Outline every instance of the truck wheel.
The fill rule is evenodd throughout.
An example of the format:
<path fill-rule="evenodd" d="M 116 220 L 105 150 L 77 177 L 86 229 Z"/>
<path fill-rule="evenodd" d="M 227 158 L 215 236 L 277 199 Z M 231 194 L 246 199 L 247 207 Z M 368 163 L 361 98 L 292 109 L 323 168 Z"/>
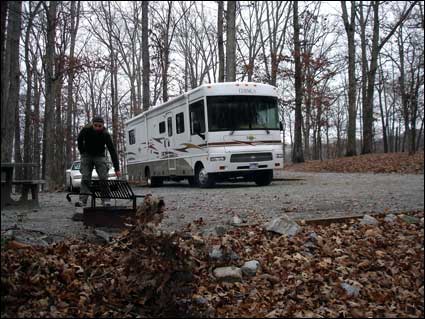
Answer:
<path fill-rule="evenodd" d="M 204 167 L 200 165 L 196 170 L 195 176 L 195 180 L 197 185 L 202 188 L 208 188 L 214 186 L 215 182 L 214 177 L 207 173 L 205 168 Z"/>
<path fill-rule="evenodd" d="M 267 171 L 258 173 L 255 179 L 255 183 L 259 186 L 265 186 L 269 185 L 272 181 L 273 177 L 273 171 Z"/>

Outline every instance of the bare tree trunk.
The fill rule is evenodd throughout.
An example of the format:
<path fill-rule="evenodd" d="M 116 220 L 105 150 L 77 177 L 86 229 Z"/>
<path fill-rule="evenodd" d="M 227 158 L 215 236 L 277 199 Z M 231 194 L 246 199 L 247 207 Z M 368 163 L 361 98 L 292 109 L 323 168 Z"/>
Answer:
<path fill-rule="evenodd" d="M 73 123 L 72 119 L 74 111 L 74 69 L 75 59 L 74 57 L 76 37 L 78 30 L 79 23 L 80 5 L 80 1 L 77 2 L 73 1 L 71 3 L 71 10 L 70 14 L 71 24 L 71 38 L 69 60 L 68 82 L 67 103 L 66 126 L 66 148 L 65 157 L 66 161 L 65 165 L 68 169 L 72 163 L 72 146 L 75 142 L 73 132 Z"/>
<path fill-rule="evenodd" d="M 12 158 L 14 133 L 15 131 L 14 121 L 16 109 L 18 108 L 19 86 L 20 71 L 19 68 L 19 47 L 22 3 L 21 1 L 8 2 L 9 13 L 8 17 L 6 47 L 4 53 L 4 58 L 2 68 L 1 117 L 1 162 L 10 162 Z M 2 33 L 4 33 L 3 28 Z"/>
<path fill-rule="evenodd" d="M 15 110 L 15 114 L 14 121 L 15 125 L 14 150 L 14 159 L 15 163 L 22 163 L 21 141 L 21 133 L 20 116 L 19 103 L 18 101 L 18 106 Z M 23 178 L 23 167 L 21 166 L 17 166 L 14 173 L 15 175 L 15 179 L 20 180 L 24 179 Z"/>
<path fill-rule="evenodd" d="M 144 111 L 148 110 L 150 105 L 150 90 L 149 86 L 150 72 L 149 49 L 148 38 L 149 40 L 148 17 L 148 9 L 149 1 L 143 1 L 142 4 L 142 46 L 143 80 L 143 103 L 142 101 Z"/>
<path fill-rule="evenodd" d="M 227 26 L 227 31 L 226 54 L 226 82 L 232 82 L 236 80 L 236 31 L 235 27 L 236 19 L 236 1 L 228 1 L 227 6 L 227 12 L 226 16 Z"/>
<path fill-rule="evenodd" d="M 348 76 L 349 80 L 348 87 L 349 85 L 348 94 L 348 117 L 347 140 L 347 145 L 346 156 L 354 156 L 357 154 L 356 145 L 356 95 L 357 87 L 356 89 L 355 66 L 355 60 L 356 56 L 355 49 L 355 32 L 356 2 L 351 0 L 351 13 L 350 22 L 349 20 L 345 1 L 341 1 L 341 3 L 343 14 L 343 18 L 345 29 L 347 34 L 348 42 Z"/>
<path fill-rule="evenodd" d="M 34 134 L 33 143 L 34 147 L 33 160 L 35 164 L 40 164 L 40 160 L 41 156 L 40 151 L 41 150 L 39 137 L 40 135 L 40 97 L 41 93 L 39 87 L 39 81 L 41 81 L 37 72 L 34 72 L 34 119 L 33 123 L 34 129 Z M 40 168 L 41 167 L 37 166 L 34 171 L 34 175 L 38 178 L 40 177 Z M 33 65 L 37 65 L 36 64 L 35 56 L 33 60 Z"/>
<path fill-rule="evenodd" d="M 0 47 L 1 66 L 3 72 L 4 65 L 5 47 L 6 36 L 5 38 L 6 33 L 2 30 L 6 30 L 6 22 L 7 18 L 8 6 L 9 2 L 7 1 L 4 1 L 0 2 L 0 11 L 1 9 L 0 16 L 0 25 L 1 29 L 0 36 L 0 42 L 1 48 Z M 4 74 L 2 73 L 2 79 L 6 79 L 3 76 Z M 3 95 L 3 90 L 2 92 L 2 97 Z"/>
<path fill-rule="evenodd" d="M 32 116 L 31 108 L 33 100 L 33 92 L 32 88 L 33 84 L 33 76 L 34 72 L 32 68 L 36 66 L 31 64 L 29 53 L 29 49 L 30 33 L 32 29 L 33 25 L 33 20 L 39 7 L 42 5 L 40 1 L 36 6 L 33 11 L 30 3 L 29 7 L 30 15 L 25 35 L 25 60 L 27 80 L 27 85 L 25 107 L 25 117 L 24 140 L 24 162 L 27 163 L 31 162 L 33 159 L 33 154 L 35 145 L 33 143 L 31 131 L 33 130 L 34 126 L 32 122 L 31 116 Z M 25 167 L 25 171 L 24 173 L 25 179 L 29 179 L 32 174 L 32 167 Z M 37 80 L 35 78 L 34 82 Z"/>
<path fill-rule="evenodd" d="M 422 119 L 420 128 L 417 139 L 416 149 L 417 153 L 420 149 L 421 140 L 424 127 L 424 120 Z"/>
<path fill-rule="evenodd" d="M 218 12 L 217 27 L 218 49 L 219 69 L 219 73 L 218 82 L 224 82 L 224 51 L 223 30 L 223 26 L 224 6 L 223 1 L 218 1 Z"/>
<path fill-rule="evenodd" d="M 299 34 L 298 11 L 298 3 L 296 0 L 293 5 L 294 40 L 294 49 L 295 71 L 295 113 L 294 142 L 292 158 L 293 163 L 297 163 L 304 162 L 304 158 L 302 142 L 302 112 L 301 108 L 303 91 L 302 93 L 302 77 L 301 72 L 302 68 L 300 58 L 300 45 Z"/>
<path fill-rule="evenodd" d="M 45 106 L 44 134 L 43 141 L 45 142 L 44 146 L 45 152 L 43 156 L 45 160 L 45 178 L 47 182 L 47 187 L 49 191 L 53 191 L 55 186 L 54 184 L 55 164 L 55 150 L 54 119 L 55 115 L 54 112 L 55 90 L 54 88 L 55 84 L 54 63 L 55 59 L 55 43 L 56 21 L 57 1 L 51 1 L 48 9 L 47 26 L 46 60 L 45 89 L 45 93 L 46 97 Z"/>
<path fill-rule="evenodd" d="M 387 128 L 385 120 L 385 115 L 382 98 L 382 92 L 383 94 L 385 84 L 384 81 L 382 68 L 380 69 L 379 78 L 379 84 L 378 89 L 379 103 L 381 119 L 381 123 L 383 131 L 383 133 L 384 153 L 388 153 L 388 145 Z"/>

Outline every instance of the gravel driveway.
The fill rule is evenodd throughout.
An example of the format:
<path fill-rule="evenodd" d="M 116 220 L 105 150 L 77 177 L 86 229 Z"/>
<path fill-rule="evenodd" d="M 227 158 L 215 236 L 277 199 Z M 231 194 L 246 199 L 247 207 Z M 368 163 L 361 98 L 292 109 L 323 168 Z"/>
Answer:
<path fill-rule="evenodd" d="M 234 213 L 250 224 L 266 222 L 275 217 L 285 214 L 296 219 L 301 219 L 381 212 L 394 212 L 424 209 L 424 175 L 376 174 L 307 173 L 284 171 L 274 175 L 276 179 L 269 187 L 257 187 L 254 183 L 220 184 L 214 189 L 202 189 L 190 187 L 187 182 L 175 183 L 170 182 L 159 188 L 132 187 L 136 194 L 152 193 L 153 195 L 163 197 L 167 208 L 163 222 L 163 228 L 170 230 L 177 230 L 197 220 L 201 231 L 206 233 L 218 225 L 226 225 Z M 76 209 L 65 200 L 66 193 L 40 193 L 40 207 L 35 209 L 8 207 L 1 211 L 1 232 L 12 227 L 26 230 L 49 242 L 72 236 L 84 239 L 93 237 L 92 231 L 83 226 L 82 222 L 71 221 Z M 121 201 L 117 204 L 130 204 L 129 202 Z"/>

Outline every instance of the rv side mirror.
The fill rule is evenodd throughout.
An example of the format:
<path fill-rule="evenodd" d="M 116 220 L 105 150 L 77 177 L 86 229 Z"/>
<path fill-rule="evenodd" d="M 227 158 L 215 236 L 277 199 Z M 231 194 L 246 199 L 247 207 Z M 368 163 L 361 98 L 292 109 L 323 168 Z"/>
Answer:
<path fill-rule="evenodd" d="M 280 129 L 280 131 L 283 131 L 283 123 L 281 120 L 279 123 Z"/>

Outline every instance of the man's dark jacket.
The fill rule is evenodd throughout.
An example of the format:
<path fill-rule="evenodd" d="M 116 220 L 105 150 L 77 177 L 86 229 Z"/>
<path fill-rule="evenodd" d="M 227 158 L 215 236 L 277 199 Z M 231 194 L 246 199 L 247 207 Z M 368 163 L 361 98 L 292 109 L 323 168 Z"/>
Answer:
<path fill-rule="evenodd" d="M 81 155 L 98 156 L 105 156 L 105 144 L 109 151 L 113 164 L 115 171 L 119 171 L 119 163 L 117 154 L 110 135 L 105 128 L 100 132 L 95 131 L 91 123 L 84 127 L 80 132 L 78 136 L 78 148 Z"/>

